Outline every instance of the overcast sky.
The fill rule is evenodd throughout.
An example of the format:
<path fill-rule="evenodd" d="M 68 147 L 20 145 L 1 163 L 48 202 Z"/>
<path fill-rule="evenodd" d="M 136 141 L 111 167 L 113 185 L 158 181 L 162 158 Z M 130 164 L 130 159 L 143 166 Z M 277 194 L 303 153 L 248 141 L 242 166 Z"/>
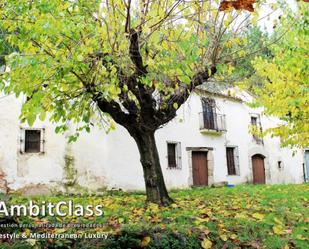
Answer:
<path fill-rule="evenodd" d="M 260 17 L 266 16 L 270 14 L 271 14 L 269 17 L 264 19 L 259 22 L 259 25 L 264 28 L 268 32 L 272 32 L 273 30 L 273 25 L 275 20 L 278 19 L 278 18 L 282 12 L 282 10 L 278 10 L 273 13 L 270 12 L 274 11 L 270 8 L 271 4 L 278 2 L 279 1 L 272 0 L 268 0 L 267 2 L 268 6 L 266 6 L 262 7 L 260 13 Z M 292 9 L 294 11 L 296 11 L 296 1 L 294 0 L 285 0 L 289 5 Z"/>

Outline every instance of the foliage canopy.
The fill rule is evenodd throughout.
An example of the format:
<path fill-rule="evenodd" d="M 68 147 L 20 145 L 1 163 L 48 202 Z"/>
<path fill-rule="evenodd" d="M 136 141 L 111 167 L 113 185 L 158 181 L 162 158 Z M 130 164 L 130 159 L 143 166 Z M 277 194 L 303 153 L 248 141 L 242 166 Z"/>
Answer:
<path fill-rule="evenodd" d="M 25 94 L 29 100 L 23 105 L 21 119 L 32 125 L 38 115 L 43 120 L 47 112 L 51 113 L 50 119 L 60 124 L 57 131 L 67 130 L 67 121 L 72 120 L 76 123 L 82 123 L 78 130 L 89 129 L 90 118 L 96 110 L 99 99 L 106 104 L 111 102 L 116 111 L 124 110 L 134 114 L 139 112 L 142 108 L 140 99 L 141 89 L 146 87 L 152 98 L 148 100 L 154 104 L 160 118 L 159 113 L 165 113 L 164 122 L 168 121 L 174 114 L 173 108 L 177 110 L 197 83 L 197 76 L 203 76 L 206 81 L 211 74 L 211 68 L 216 66 L 222 75 L 232 71 L 232 67 L 229 63 L 234 58 L 245 57 L 248 40 L 237 36 L 249 27 L 250 14 L 237 11 L 219 12 L 217 3 L 194 1 L 164 1 L 164 7 L 160 1 L 139 1 L 137 5 L 130 1 L 101 1 L 97 0 L 65 1 L 61 0 L 32 2 L 27 0 L 19 1 L 1 1 L 0 14 L 2 18 L 1 27 L 7 31 L 7 41 L 21 52 L 11 54 L 7 59 L 11 70 L 2 77 L 8 81 L 2 88 L 6 93 Z M 129 82 L 134 74 L 137 78 L 139 88 Z M 113 110 L 102 110 L 110 115 Z M 138 40 L 135 45 L 133 40 L 138 36 Z M 114 122 L 107 122 L 112 128 Z"/>
<path fill-rule="evenodd" d="M 277 127 L 271 128 L 264 132 L 280 137 L 283 145 L 290 145 L 298 147 L 309 147 L 309 74 L 308 76 L 309 68 L 308 52 L 309 42 L 309 11 L 306 3 L 299 3 L 297 13 L 291 12 L 285 16 L 282 16 L 280 24 L 276 29 L 275 36 L 285 31 L 289 28 L 282 38 L 275 44 L 270 47 L 272 56 L 269 58 L 256 58 L 253 63 L 258 75 L 263 78 L 262 86 L 255 89 L 258 98 L 256 104 L 264 107 L 265 115 L 272 115 L 280 118 L 283 122 Z"/>
<path fill-rule="evenodd" d="M 21 120 L 33 124 L 37 116 L 43 121 L 48 113 L 50 120 L 58 123 L 57 132 L 67 131 L 69 123 L 75 122 L 77 133 L 70 140 L 76 140 L 81 130 L 89 131 L 97 113 L 107 121 L 106 130 L 113 128 L 115 122 L 123 126 L 135 140 L 140 153 L 140 159 L 144 172 L 147 200 L 162 205 L 167 205 L 171 203 L 165 186 L 154 134 L 156 130 L 174 118 L 177 110 L 187 99 L 192 91 L 215 75 L 223 78 L 233 71 L 233 59 L 245 57 L 250 45 L 245 35 L 239 35 L 246 32 L 251 22 L 257 23 L 259 6 L 263 1 L 255 4 L 256 13 L 244 12 L 231 8 L 222 13 L 218 1 L 189 1 L 177 0 L 153 1 L 147 0 L 133 1 L 113 0 L 115 1 L 87 0 L 72 1 L 68 0 L 40 1 L 18 0 L 0 0 L 1 27 L 8 33 L 6 40 L 20 52 L 10 54 L 6 59 L 10 70 L 3 74 L 0 88 L 7 93 L 23 94 L 28 97 L 22 108 Z"/>

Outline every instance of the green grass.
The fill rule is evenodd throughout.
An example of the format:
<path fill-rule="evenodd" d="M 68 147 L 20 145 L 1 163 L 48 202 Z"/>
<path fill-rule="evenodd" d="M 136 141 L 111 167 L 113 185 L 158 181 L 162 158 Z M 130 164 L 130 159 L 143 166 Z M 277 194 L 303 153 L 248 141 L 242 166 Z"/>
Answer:
<path fill-rule="evenodd" d="M 90 205 L 103 204 L 105 214 L 101 217 L 42 217 L 38 218 L 24 217 L 19 218 L 19 223 L 37 223 L 41 222 L 58 223 L 62 222 L 69 223 L 90 223 L 103 224 L 104 226 L 98 229 L 68 229 L 64 230 L 54 229 L 48 231 L 53 233 L 86 232 L 108 232 L 110 236 L 110 242 L 112 246 L 105 248 L 127 248 L 119 246 L 120 244 L 139 243 L 146 237 L 151 237 L 148 248 L 184 248 L 180 242 L 185 237 L 185 248 L 198 248 L 203 240 L 210 240 L 213 248 L 276 248 L 309 248 L 309 185 L 262 185 L 258 186 L 242 185 L 231 188 L 197 188 L 186 190 L 171 191 L 171 195 L 175 202 L 171 207 L 159 207 L 153 204 L 146 206 L 144 194 L 136 193 L 108 193 L 104 196 L 97 197 L 93 196 L 42 196 L 27 198 L 13 195 L 11 202 L 18 204 L 25 203 L 30 199 L 36 202 L 47 201 L 53 202 L 73 200 L 75 204 Z M 65 248 L 66 243 L 73 247 L 74 241 L 49 241 L 50 245 L 61 248 Z M 38 248 L 43 245 L 43 241 L 36 241 Z M 158 246 L 159 241 L 166 243 L 162 247 Z M 164 236 L 164 234 L 170 234 L 159 240 L 157 236 Z M 43 232 L 45 229 L 36 229 L 35 232 Z M 92 247 L 98 246 L 97 241 Z"/>

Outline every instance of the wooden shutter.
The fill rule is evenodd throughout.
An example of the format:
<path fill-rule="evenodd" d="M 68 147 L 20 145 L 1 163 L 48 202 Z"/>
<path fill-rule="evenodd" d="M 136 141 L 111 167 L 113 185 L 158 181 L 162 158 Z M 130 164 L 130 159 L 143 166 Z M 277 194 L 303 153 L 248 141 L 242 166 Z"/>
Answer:
<path fill-rule="evenodd" d="M 178 169 L 181 169 L 182 167 L 182 155 L 181 148 L 181 144 L 179 141 L 176 145 L 177 155 L 177 160 L 176 165 Z"/>
<path fill-rule="evenodd" d="M 26 130 L 25 133 L 25 152 L 32 153 L 40 152 L 41 136 L 41 131 L 39 130 Z"/>
<path fill-rule="evenodd" d="M 168 167 L 171 168 L 175 168 L 177 167 L 176 158 L 176 144 L 174 143 L 169 143 L 167 144 L 168 156 Z"/>
<path fill-rule="evenodd" d="M 234 152 L 234 148 L 232 147 L 227 147 L 226 150 L 227 166 L 228 171 L 228 175 L 236 175 L 235 163 Z"/>

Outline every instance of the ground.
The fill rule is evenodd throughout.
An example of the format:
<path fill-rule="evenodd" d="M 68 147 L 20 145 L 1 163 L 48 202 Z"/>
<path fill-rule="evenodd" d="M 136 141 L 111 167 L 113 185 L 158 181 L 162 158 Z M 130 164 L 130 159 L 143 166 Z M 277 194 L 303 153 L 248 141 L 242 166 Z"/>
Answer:
<path fill-rule="evenodd" d="M 103 233 L 107 232 L 109 236 L 107 240 L 97 239 L 80 239 L 76 241 L 67 239 L 57 240 L 52 239 L 46 240 L 7 240 L 3 239 L 1 248 L 12 248 L 12 244 L 17 248 L 48 248 L 154 248 L 264 248 L 309 248 L 309 184 L 300 185 L 262 185 L 258 186 L 244 185 L 234 187 L 210 188 L 200 188 L 172 191 L 171 195 L 175 202 L 171 207 L 160 207 L 152 204 L 145 207 L 143 193 L 108 192 L 102 196 L 91 196 L 87 195 L 75 196 L 46 196 L 27 198 L 15 195 L 11 196 L 11 203 L 19 203 L 26 202 L 31 199 L 37 202 L 46 201 L 56 202 L 73 200 L 73 202 L 85 205 L 91 204 L 95 205 L 102 204 L 104 208 L 104 215 L 100 217 L 83 218 L 75 217 L 50 217 L 40 218 L 22 217 L 17 219 L 18 223 L 40 224 L 45 223 L 88 223 L 103 224 L 102 227 L 91 229 L 62 228 L 48 229 L 33 228 L 29 229 L 11 228 L 13 232 L 18 232 L 28 234 L 32 232 L 65 233 Z M 8 232 L 1 227 L 0 233 Z"/>

